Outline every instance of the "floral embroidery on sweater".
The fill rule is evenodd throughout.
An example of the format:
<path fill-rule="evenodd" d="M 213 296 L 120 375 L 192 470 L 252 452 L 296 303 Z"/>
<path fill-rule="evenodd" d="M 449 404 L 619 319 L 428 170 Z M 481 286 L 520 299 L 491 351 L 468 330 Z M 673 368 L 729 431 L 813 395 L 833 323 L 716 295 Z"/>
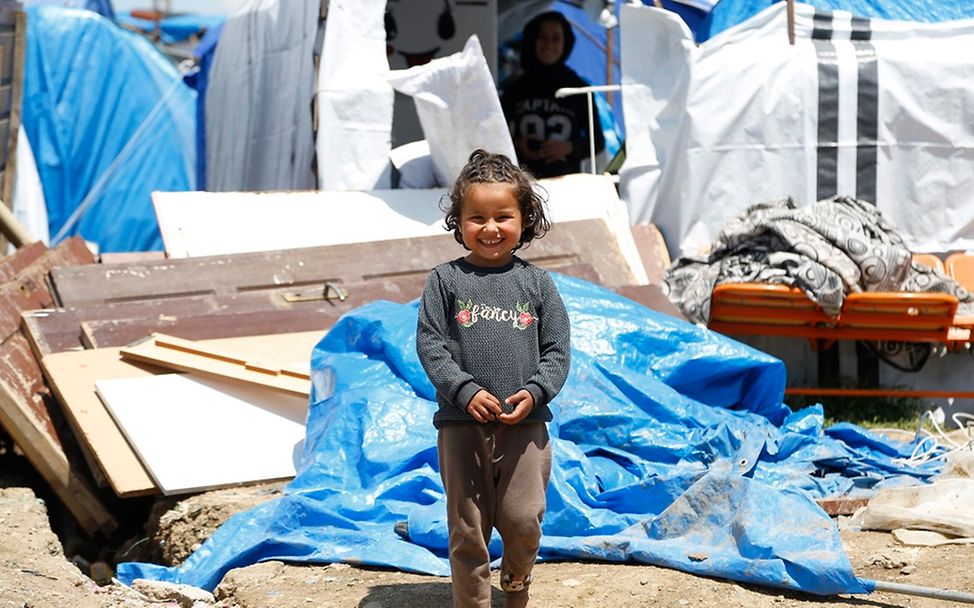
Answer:
<path fill-rule="evenodd" d="M 504 309 L 500 307 L 475 304 L 469 298 L 466 302 L 459 298 L 458 302 L 459 310 L 455 317 L 458 323 L 465 328 L 471 326 L 480 320 L 488 320 L 502 322 L 510 322 L 513 328 L 523 331 L 538 319 L 530 311 L 530 302 L 523 303 L 517 302 L 514 309 Z"/>

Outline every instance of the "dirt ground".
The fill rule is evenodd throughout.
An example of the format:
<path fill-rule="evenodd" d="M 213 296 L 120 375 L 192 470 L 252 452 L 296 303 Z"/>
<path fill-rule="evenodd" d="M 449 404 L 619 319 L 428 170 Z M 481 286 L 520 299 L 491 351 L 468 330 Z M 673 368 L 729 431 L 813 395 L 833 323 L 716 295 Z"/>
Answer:
<path fill-rule="evenodd" d="M 0 469 L 0 607 L 105 608 L 113 607 L 208 606 L 249 608 L 340 607 L 377 608 L 445 608 L 451 605 L 449 580 L 383 569 L 354 567 L 342 564 L 310 566 L 269 562 L 231 571 L 216 590 L 212 599 L 194 604 L 152 601 L 137 591 L 115 584 L 100 587 L 64 556 L 63 542 L 53 533 L 45 503 L 36 497 L 33 488 L 10 485 L 18 481 Z M 962 604 L 903 595 L 877 592 L 867 596 L 824 598 L 700 577 L 646 565 L 568 562 L 538 564 L 532 589 L 532 605 L 541 608 L 722 606 L 732 608 L 834 607 L 857 606 L 929 608 Z M 843 531 L 842 537 L 857 574 L 863 578 L 974 592 L 974 545 L 952 545 L 933 548 L 910 548 L 899 545 L 889 533 Z M 179 562 L 234 512 L 275 496 L 280 486 L 270 485 L 207 493 L 178 500 L 160 501 L 150 518 L 147 536 L 132 543 L 126 550 L 135 547 L 163 562 Z M 503 606 L 503 598 L 495 577 L 493 606 Z M 0 466 L 10 466 L 10 458 L 0 460 Z"/>

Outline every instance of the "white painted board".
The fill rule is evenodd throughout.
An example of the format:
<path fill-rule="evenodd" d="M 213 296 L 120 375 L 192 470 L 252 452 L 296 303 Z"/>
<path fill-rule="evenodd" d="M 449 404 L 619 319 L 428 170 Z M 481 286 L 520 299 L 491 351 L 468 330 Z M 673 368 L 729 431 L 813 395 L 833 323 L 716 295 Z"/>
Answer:
<path fill-rule="evenodd" d="M 443 214 L 438 205 L 446 193 L 445 189 L 416 190 L 249 192 L 225 193 L 202 192 L 153 192 L 152 198 L 167 254 L 171 259 L 366 242 L 444 234 Z M 629 228 L 629 215 L 609 176 L 575 174 L 538 181 L 547 194 L 550 218 L 553 223 L 587 219 L 603 219 L 612 231 L 638 282 L 648 282 Z"/>
<path fill-rule="evenodd" d="M 96 391 L 160 490 L 167 495 L 185 493 L 258 481 L 294 477 L 295 459 L 300 453 L 299 444 L 304 440 L 307 399 L 227 381 L 194 377 L 183 374 L 167 374 L 156 376 L 96 381 Z"/>

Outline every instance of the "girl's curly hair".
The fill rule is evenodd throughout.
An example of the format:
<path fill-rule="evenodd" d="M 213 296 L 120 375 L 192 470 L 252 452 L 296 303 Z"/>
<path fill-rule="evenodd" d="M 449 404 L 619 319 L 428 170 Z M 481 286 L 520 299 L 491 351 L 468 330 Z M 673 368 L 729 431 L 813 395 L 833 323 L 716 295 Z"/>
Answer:
<path fill-rule="evenodd" d="M 534 179 L 529 171 L 515 165 L 506 155 L 487 152 L 482 149 L 476 149 L 470 156 L 447 195 L 441 200 L 440 205 L 445 214 L 445 228 L 452 231 L 456 241 L 465 247 L 460 224 L 463 201 L 470 184 L 510 184 L 514 190 L 514 196 L 518 202 L 522 218 L 522 233 L 515 251 L 537 238 L 542 238 L 552 226 L 547 218 L 545 208 L 546 199 L 541 188 L 535 184 Z"/>

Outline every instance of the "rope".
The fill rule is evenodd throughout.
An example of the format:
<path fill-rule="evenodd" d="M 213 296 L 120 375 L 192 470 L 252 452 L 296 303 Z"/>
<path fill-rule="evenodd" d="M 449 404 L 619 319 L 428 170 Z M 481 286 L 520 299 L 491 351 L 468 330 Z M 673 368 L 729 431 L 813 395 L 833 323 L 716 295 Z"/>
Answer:
<path fill-rule="evenodd" d="M 974 449 L 974 415 L 959 412 L 952 415 L 952 420 L 966 440 L 962 442 L 956 441 L 945 432 L 931 410 L 926 410 L 920 415 L 916 436 L 917 442 L 908 458 L 902 458 L 892 459 L 895 463 L 907 466 L 918 466 L 931 462 L 946 460 L 949 455 L 962 451 Z M 926 419 L 936 432 L 932 433 L 924 428 L 923 424 Z"/>

